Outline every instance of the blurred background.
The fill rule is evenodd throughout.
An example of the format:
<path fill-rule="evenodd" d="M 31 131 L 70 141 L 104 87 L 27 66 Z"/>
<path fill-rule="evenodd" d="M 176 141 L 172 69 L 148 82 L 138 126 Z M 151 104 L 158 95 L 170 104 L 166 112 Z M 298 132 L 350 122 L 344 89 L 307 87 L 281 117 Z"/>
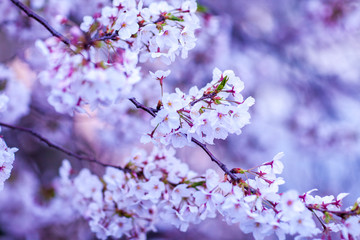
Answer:
<path fill-rule="evenodd" d="M 244 97 L 253 96 L 257 102 L 251 109 L 251 124 L 245 127 L 241 136 L 232 136 L 209 147 L 229 167 L 251 168 L 271 159 L 278 152 L 285 152 L 283 177 L 286 182 L 281 190 L 296 189 L 300 194 L 315 188 L 318 195 L 337 195 L 343 192 L 351 193 L 344 201 L 345 206 L 352 205 L 360 195 L 360 74 L 360 2 L 348 0 L 310 1 L 282 0 L 275 1 L 257 0 L 252 1 L 238 0 L 218 1 L 202 0 L 200 17 L 202 27 L 198 32 L 197 45 L 185 60 L 179 58 L 169 66 L 157 62 L 141 64 L 144 80 L 149 70 L 171 69 L 172 73 L 165 81 L 165 90 L 172 93 L 177 86 L 186 93 L 194 84 L 200 88 L 211 80 L 213 68 L 232 69 L 245 83 Z M 22 105 L 27 106 L 19 113 L 1 115 L 1 121 L 30 128 L 58 144 L 80 153 L 93 154 L 108 163 L 118 163 L 130 153 L 133 146 L 151 148 L 138 143 L 141 135 L 149 130 L 149 117 L 138 111 L 127 111 L 133 107 L 126 102 L 92 115 L 77 115 L 73 118 L 56 113 L 46 102 L 46 92 L 36 80 L 36 73 L 43 68 L 43 63 L 38 59 L 33 40 L 50 36 L 40 25 L 24 16 L 9 1 L 0 3 L 0 48 L 0 62 L 8 69 L 0 72 L 0 80 L 11 76 L 5 71 L 12 71 L 11 77 L 17 81 L 13 90 L 8 85 L 2 89 L 15 101 L 12 113 Z M 58 231 L 55 223 L 49 220 L 53 215 L 45 213 L 46 197 L 60 165 L 61 160 L 66 157 L 40 143 L 31 136 L 2 128 L 2 133 L 9 146 L 21 149 L 17 153 L 11 180 L 5 183 L 6 188 L 0 195 L 0 239 L 38 239 L 42 239 L 49 233 L 59 239 L 71 233 Z M 148 235 L 150 239 L 253 239 L 248 235 L 243 236 L 238 226 L 228 226 L 217 219 L 193 226 L 184 234 L 170 227 L 159 226 L 159 232 Z M 109 1 L 94 0 L 61 1 L 25 1 L 52 23 L 52 16 L 63 14 L 79 24 L 84 15 L 93 14 Z M 199 148 L 186 148 L 178 151 L 178 157 L 188 163 L 192 169 L 202 173 L 208 168 L 218 169 Z M 160 87 L 155 83 L 145 84 L 140 83 L 137 87 L 139 99 L 150 105 L 155 105 L 160 96 Z M 86 226 L 80 221 L 71 229 L 74 239 L 93 238 L 84 230 Z M 87 167 L 100 174 L 103 170 L 98 167 L 72 160 L 74 167 Z M 62 222 L 58 229 L 62 229 L 67 224 Z M 39 213 L 34 213 L 35 206 L 40 208 Z M 54 20 L 54 27 L 62 29 Z M 146 91 L 150 86 L 153 91 Z M 37 196 L 43 190 L 41 197 Z"/>

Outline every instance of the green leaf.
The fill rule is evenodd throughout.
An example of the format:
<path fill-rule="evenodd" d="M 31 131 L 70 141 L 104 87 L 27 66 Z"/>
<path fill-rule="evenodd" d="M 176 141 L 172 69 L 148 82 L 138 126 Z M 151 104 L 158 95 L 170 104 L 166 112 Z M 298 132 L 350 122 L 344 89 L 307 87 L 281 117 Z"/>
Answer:
<path fill-rule="evenodd" d="M 355 202 L 351 210 L 351 211 L 355 211 L 360 208 L 357 207 L 359 207 L 358 202 Z"/>
<path fill-rule="evenodd" d="M 223 78 L 220 84 L 217 86 L 216 91 L 216 92 L 220 92 L 225 86 L 229 78 L 226 76 L 224 77 Z"/>
<path fill-rule="evenodd" d="M 214 103 L 218 105 L 221 104 L 221 100 L 223 99 L 219 98 L 215 98 L 214 101 Z"/>
<path fill-rule="evenodd" d="M 197 12 L 203 13 L 207 13 L 208 11 L 207 7 L 198 3 Z"/>
<path fill-rule="evenodd" d="M 195 182 L 188 186 L 194 188 L 195 188 L 199 186 L 205 186 L 203 185 L 207 182 L 205 181 L 198 181 L 200 182 Z"/>
<path fill-rule="evenodd" d="M 328 213 L 330 212 L 324 212 L 325 219 L 324 220 L 327 225 L 333 218 L 331 214 Z"/>
<path fill-rule="evenodd" d="M 184 19 L 176 17 L 176 16 L 170 14 L 170 15 L 167 16 L 167 19 L 175 21 L 183 22 L 184 20 Z"/>

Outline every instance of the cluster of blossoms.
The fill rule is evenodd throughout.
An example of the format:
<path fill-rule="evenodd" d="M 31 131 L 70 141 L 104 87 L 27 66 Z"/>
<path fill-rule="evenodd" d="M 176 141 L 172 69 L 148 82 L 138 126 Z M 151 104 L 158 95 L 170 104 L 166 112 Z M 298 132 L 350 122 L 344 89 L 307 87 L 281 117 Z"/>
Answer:
<path fill-rule="evenodd" d="M 84 217 L 88 220 L 91 230 L 96 233 L 97 237 L 104 239 L 111 236 L 117 238 L 124 236 L 139 239 L 145 238 L 146 232 L 155 230 L 155 223 L 160 212 L 161 206 L 168 202 L 172 196 L 173 188 L 181 182 L 196 183 L 197 179 L 192 179 L 197 175 L 189 170 L 188 166 L 174 157 L 174 151 L 165 151 L 155 150 L 149 157 L 144 151 L 137 151 L 133 153 L 126 164 L 126 171 L 110 167 L 106 168 L 106 172 L 101 178 L 90 173 L 89 169 L 82 169 L 78 175 L 73 179 L 72 169 L 68 161 L 64 161 L 60 171 L 61 178 L 57 184 L 56 191 L 59 196 L 65 199 L 70 199 L 74 208 Z"/>
<path fill-rule="evenodd" d="M 11 171 L 13 167 L 13 164 L 15 157 L 14 153 L 18 150 L 15 148 L 9 148 L 6 144 L 4 140 L 0 136 L 0 191 L 3 190 L 4 184 L 4 183 L 10 176 Z"/>
<path fill-rule="evenodd" d="M 343 219 L 338 224 L 332 213 L 337 213 L 346 194 L 340 194 L 336 199 L 332 196 L 323 197 L 311 196 L 309 192 L 300 196 L 297 192 L 292 190 L 284 193 L 279 193 L 279 186 L 285 182 L 279 175 L 283 169 L 283 165 L 281 161 L 282 153 L 275 156 L 272 161 L 262 164 L 256 170 L 232 169 L 233 173 L 245 175 L 247 180 L 241 179 L 236 182 L 230 181 L 229 176 L 220 177 L 214 170 L 208 169 L 203 176 L 189 170 L 188 165 L 174 157 L 175 150 L 156 149 L 149 155 L 139 150 L 133 153 L 122 170 L 107 166 L 105 174 L 101 177 L 93 174 L 87 169 L 82 169 L 77 176 L 66 159 L 60 169 L 60 178 L 55 187 L 57 196 L 64 199 L 70 200 L 75 211 L 88 221 L 91 229 L 99 238 L 104 239 L 111 237 L 119 238 L 124 236 L 128 238 L 144 239 L 148 231 L 156 231 L 156 224 L 163 222 L 169 223 L 185 232 L 190 224 L 197 224 L 208 218 L 213 218 L 220 214 L 228 224 L 239 224 L 240 229 L 245 233 L 253 233 L 254 239 L 261 239 L 274 234 L 280 239 L 285 239 L 286 234 L 295 235 L 299 237 L 314 237 L 320 234 L 327 235 L 330 230 L 334 232 L 341 231 L 343 237 L 348 238 L 360 236 L 359 230 L 360 225 L 358 216 Z M 323 232 L 316 226 L 313 215 L 316 211 L 316 217 L 326 220 L 326 228 Z M 248 174 L 256 175 L 254 179 L 249 179 Z M 358 206 L 355 211 L 360 211 Z"/>
<path fill-rule="evenodd" d="M 223 72 L 216 68 L 213 72 L 213 80 L 200 90 L 196 87 L 191 88 L 188 95 L 176 88 L 176 93 L 169 94 L 167 93 L 163 94 L 161 106 L 158 106 L 156 117 L 151 122 L 152 126 L 156 128 L 149 134 L 143 138 L 143 142 L 151 140 L 158 141 L 166 145 L 171 144 L 175 147 L 182 147 L 191 143 L 192 138 L 206 143 L 213 144 L 213 139 L 226 139 L 229 133 L 239 135 L 243 127 L 250 122 L 250 115 L 248 112 L 249 107 L 254 104 L 254 99 L 250 97 L 244 100 L 240 93 L 244 87 L 243 83 L 230 69 Z M 169 74 L 164 72 L 163 76 Z M 159 80 L 163 77 L 157 77 Z"/>
<path fill-rule="evenodd" d="M 74 27 L 71 30 L 70 48 L 62 43 L 58 38 L 51 38 L 44 42 L 37 42 L 38 46 L 47 58 L 47 70 L 40 74 L 40 81 L 45 85 L 50 87 L 51 91 L 48 101 L 58 112 L 71 114 L 75 111 L 83 112 L 85 105 L 89 105 L 92 111 L 100 105 L 109 105 L 127 97 L 132 85 L 140 80 L 139 68 L 137 67 L 138 59 L 145 61 L 149 58 L 160 58 L 167 63 L 174 61 L 176 54 L 186 58 L 188 50 L 195 47 L 195 30 L 199 27 L 198 18 L 195 14 L 197 7 L 196 1 L 173 1 L 173 6 L 165 2 L 151 3 L 148 8 L 143 7 L 142 2 L 138 3 L 134 0 L 114 1 L 112 7 L 107 6 L 102 9 L 101 14 L 97 14 L 93 17 L 86 16 L 80 28 Z M 63 23 L 69 21 L 62 18 Z"/>
<path fill-rule="evenodd" d="M 1 100 L 0 109 L 0 120 L 7 122 L 17 122 L 18 120 L 29 112 L 30 95 L 30 91 L 16 78 L 14 72 L 9 68 L 5 66 L 0 64 L 0 96 Z"/>
<path fill-rule="evenodd" d="M 340 193 L 337 197 L 331 196 L 333 195 L 323 197 L 317 196 L 312 196 L 311 193 L 317 189 L 314 189 L 304 194 L 299 196 L 299 197 L 309 210 L 311 210 L 322 221 L 321 223 L 323 227 L 323 233 L 324 235 L 330 232 L 339 232 L 342 239 L 358 239 L 360 236 L 360 216 L 359 218 L 360 210 L 360 199 L 359 197 L 352 207 L 348 207 L 345 212 L 340 210 L 341 204 L 342 199 L 346 197 L 349 193 Z"/>
<path fill-rule="evenodd" d="M 251 169 L 234 168 L 223 177 L 210 169 L 202 176 L 189 170 L 188 166 L 176 158 L 174 150 L 156 149 L 148 156 L 144 151 L 136 151 L 125 163 L 125 168 L 107 167 L 104 175 L 100 177 L 91 173 L 89 169 L 82 169 L 77 176 L 68 161 L 64 161 L 60 171 L 61 178 L 55 182 L 55 197 L 49 206 L 48 219 L 55 219 L 57 211 L 70 202 L 73 210 L 66 209 L 66 217 L 74 211 L 85 219 L 98 238 L 121 238 L 144 239 L 149 231 L 156 231 L 156 225 L 165 222 L 170 223 L 182 231 L 186 231 L 190 224 L 198 224 L 206 219 L 221 215 L 228 224 L 237 224 L 244 233 L 252 233 L 255 239 L 263 239 L 272 235 L 284 240 L 287 234 L 294 235 L 298 238 L 329 237 L 331 232 L 338 232 L 343 239 L 360 238 L 360 200 L 344 211 L 340 209 L 342 200 L 347 194 L 322 197 L 311 195 L 312 191 L 300 195 L 295 191 L 279 192 L 279 186 L 285 182 L 279 175 L 283 171 L 282 154 L 276 155 L 273 160 Z M 168 64 L 174 61 L 176 56 L 187 57 L 188 53 L 195 45 L 195 31 L 199 26 L 199 19 L 195 14 L 197 7 L 196 0 L 173 0 L 148 3 L 144 0 L 112 0 L 112 6 L 100 7 L 101 12 L 85 17 L 80 27 L 71 27 L 69 40 L 61 35 L 42 42 L 37 42 L 38 47 L 46 57 L 48 68 L 39 75 L 40 82 L 51 90 L 48 100 L 58 112 L 71 114 L 75 111 L 84 112 L 88 106 L 93 110 L 102 105 L 122 104 L 125 98 L 139 94 L 131 92 L 134 84 L 141 80 L 138 62 L 158 59 Z M 143 137 L 143 142 L 151 141 L 182 148 L 194 142 L 204 148 L 204 143 L 213 144 L 214 139 L 225 139 L 230 134 L 240 134 L 244 126 L 250 122 L 249 107 L 255 103 L 253 98 L 244 99 L 240 93 L 243 89 L 243 82 L 230 70 L 222 72 L 215 68 L 212 81 L 199 91 L 195 86 L 186 94 L 177 89 L 174 94 L 162 93 L 162 98 L 156 108 L 144 108 L 155 117 L 151 122 L 153 129 L 149 135 Z M 11 91 L 9 79 L 14 78 L 0 65 L 0 111 L 6 110 L 3 119 L 11 114 Z M 15 148 L 8 148 L 4 140 L 0 137 L 0 190 L 10 173 L 14 159 Z M 132 115 L 119 121 L 123 126 L 113 125 L 123 131 L 135 122 Z M 158 71 L 150 74 L 163 85 L 163 81 L 171 71 Z M 129 107 L 121 105 L 116 113 L 109 109 L 112 115 L 128 114 Z M 28 3 L 35 9 L 43 8 L 45 1 L 33 0 Z M 71 25 L 70 20 L 65 17 L 56 17 L 56 21 Z M 44 208 L 33 208 L 36 220 Z M 8 11 L 11 22 L 18 18 Z M 8 1 L 0 3 L 0 7 L 10 5 Z M 0 18 L 0 25 L 7 16 L 3 14 Z M 82 156 L 62 150 L 72 156 Z M 104 166 L 102 162 L 90 160 Z M 47 142 L 49 146 L 61 149 Z M 93 0 L 101 4 L 106 2 Z"/>
<path fill-rule="evenodd" d="M 137 55 L 129 51 L 123 51 L 119 50 L 108 58 L 115 60 L 110 64 L 106 64 L 102 61 L 96 61 L 96 53 L 91 51 L 86 51 L 76 54 L 71 52 L 67 47 L 60 44 L 58 38 L 51 38 L 43 42 L 37 42 L 38 46 L 47 57 L 48 70 L 40 73 L 39 77 L 42 84 L 46 86 L 50 87 L 51 91 L 48 100 L 57 112 L 71 114 L 75 111 L 84 112 L 87 104 L 92 111 L 100 105 L 108 105 L 112 104 L 118 100 L 128 96 L 133 84 L 140 80 L 139 70 L 136 66 L 137 62 Z"/>
<path fill-rule="evenodd" d="M 18 150 L 15 148 L 9 148 L 3 138 L 0 135 L 0 192 L 4 187 L 4 183 L 10 176 L 11 171 L 13 167 L 13 164 L 15 157 L 14 153 Z M 6 78 L 11 76 L 11 74 L 6 68 L 1 65 L 0 66 L 0 72 L 1 76 L 0 81 L 1 86 L 0 93 L 0 114 L 1 114 L 6 111 L 10 104 L 9 103 L 9 97 L 5 94 L 2 92 L 8 87 L 6 86 L 8 78 Z M 1 133 L 1 129 L 0 127 L 0 131 Z"/>
<path fill-rule="evenodd" d="M 167 64 L 175 60 L 175 56 L 180 55 L 186 59 L 189 50 L 195 47 L 195 31 L 199 26 L 199 18 L 195 15 L 197 8 L 196 0 L 181 0 L 152 2 L 145 8 L 143 1 L 127 0 L 114 0 L 112 7 L 107 6 L 103 8 L 100 15 L 90 16 L 85 16 L 83 22 L 80 26 L 81 29 L 93 38 L 106 39 L 114 40 L 107 43 L 115 48 L 123 48 L 130 47 L 132 51 L 139 52 L 141 61 L 143 62 L 150 58 L 159 58 Z"/>

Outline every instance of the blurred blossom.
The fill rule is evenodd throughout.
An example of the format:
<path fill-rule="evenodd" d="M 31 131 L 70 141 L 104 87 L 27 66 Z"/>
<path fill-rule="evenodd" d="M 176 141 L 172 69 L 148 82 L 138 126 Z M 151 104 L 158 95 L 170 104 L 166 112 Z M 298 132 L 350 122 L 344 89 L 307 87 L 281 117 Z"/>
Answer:
<path fill-rule="evenodd" d="M 0 146 L 1 157 L 0 202 L 0 231 L 5 237 L 39 239 L 46 233 L 76 239 L 92 239 L 91 231 L 99 238 L 145 238 L 148 231 L 159 230 L 153 237 L 191 238 L 232 239 L 234 234 L 253 233 L 254 238 L 285 238 L 285 234 L 296 234 L 300 237 L 312 237 L 320 232 L 305 204 L 324 204 L 330 209 L 337 209 L 336 203 L 349 193 L 344 200 L 345 206 L 353 204 L 360 194 L 358 173 L 360 169 L 360 67 L 360 5 L 357 1 L 323 0 L 302 1 L 284 0 L 273 2 L 262 0 L 197 1 L 199 11 L 194 0 L 80 0 L 72 1 L 38 0 L 22 1 L 47 20 L 51 26 L 68 37 L 73 45 L 71 50 L 48 32 L 38 23 L 24 14 L 9 1 L 0 1 L 0 35 L 5 38 L 0 66 L 0 121 L 33 129 L 54 142 L 79 154 L 94 156 L 101 161 L 132 168 L 138 175 L 86 163 L 64 161 L 57 178 L 58 163 L 64 156 L 49 150 L 36 140 L 1 128 Z M 223 173 L 196 147 L 179 149 L 181 163 L 174 151 L 157 148 L 149 155 L 142 150 L 134 150 L 134 146 L 144 147 L 139 141 L 178 147 L 191 146 L 191 136 L 207 144 L 214 144 L 213 153 L 230 167 L 251 168 L 258 166 L 254 177 L 245 182 L 262 194 L 256 196 L 223 181 Z M 355 216 L 329 226 L 340 234 L 359 236 L 359 218 Z M 35 83 L 25 85 L 18 72 L 28 75 L 33 73 L 24 69 L 13 69 L 10 63 L 17 58 L 27 62 L 37 76 Z M 235 225 L 228 232 L 214 228 L 198 231 L 217 215 L 226 220 L 215 224 L 218 229 L 227 223 Z M 136 108 L 127 100 L 129 96 L 158 112 L 155 118 Z M 192 105 L 192 101 L 212 93 L 219 98 L 210 98 Z M 266 208 L 263 199 L 277 202 L 276 207 Z M 203 175 L 190 171 L 193 167 L 202 169 Z M 14 160 L 15 147 L 19 148 L 19 159 Z M 287 154 L 279 161 L 281 154 L 271 159 L 279 151 Z M 89 41 L 101 37 L 110 38 L 104 41 Z M 318 188 L 315 196 L 308 190 Z M 31 169 L 20 162 L 30 162 Z M 297 196 L 306 191 L 302 200 Z M 179 233 L 175 228 L 189 233 Z M 169 223 L 176 228 L 164 226 Z"/>

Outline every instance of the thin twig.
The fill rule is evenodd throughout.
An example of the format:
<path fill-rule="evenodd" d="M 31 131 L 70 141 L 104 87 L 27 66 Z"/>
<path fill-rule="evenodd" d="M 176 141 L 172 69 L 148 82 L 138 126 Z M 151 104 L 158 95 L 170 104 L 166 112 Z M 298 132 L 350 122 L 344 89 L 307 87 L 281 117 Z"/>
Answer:
<path fill-rule="evenodd" d="M 313 211 L 314 210 L 319 211 L 323 213 L 327 212 L 335 215 L 343 219 L 349 216 L 355 216 L 359 215 L 359 209 L 352 210 L 346 211 L 339 211 L 329 210 L 321 208 L 316 207 L 311 204 L 307 204 L 306 206 L 308 209 Z"/>
<path fill-rule="evenodd" d="M 207 147 L 207 146 L 199 141 L 192 137 L 191 140 L 194 143 L 204 150 L 209 157 L 214 162 L 229 176 L 230 176 L 232 180 L 236 182 L 240 180 L 237 176 L 228 169 L 226 165 L 216 158 Z M 129 100 L 138 108 L 139 108 L 145 111 L 154 117 L 156 116 L 156 111 L 155 113 L 154 109 L 147 107 L 140 103 L 134 98 L 130 98 Z"/>
<path fill-rule="evenodd" d="M 320 219 L 318 215 L 317 215 L 313 209 L 309 208 L 308 208 L 313 214 L 317 219 L 319 221 L 323 228 L 323 231 L 326 232 L 327 228 L 326 226 L 322 220 L 323 219 Z"/>
<path fill-rule="evenodd" d="M 117 40 L 117 38 L 119 35 L 118 36 L 118 31 L 114 31 L 112 34 L 103 36 L 98 38 L 95 38 L 91 40 L 92 42 L 99 41 L 113 40 Z"/>
<path fill-rule="evenodd" d="M 156 116 L 156 112 L 155 109 L 150 108 L 145 106 L 137 101 L 135 98 L 129 98 L 129 100 L 137 107 L 135 108 L 139 108 L 145 111 L 150 114 L 150 115 L 154 117 Z"/>
<path fill-rule="evenodd" d="M 235 181 L 237 182 L 240 178 L 239 178 L 233 173 L 228 169 L 226 165 L 216 158 L 206 146 L 205 144 L 204 144 L 192 137 L 191 140 L 193 142 L 201 148 L 203 149 L 213 162 L 214 162 L 228 175 Z"/>
<path fill-rule="evenodd" d="M 51 26 L 49 24 L 45 19 L 37 14 L 32 10 L 24 4 L 18 0 L 11 0 L 12 2 L 13 3 L 31 18 L 35 19 L 38 22 L 42 25 L 54 36 L 58 38 L 64 43 L 67 45 L 70 45 L 70 40 L 57 31 Z"/>
<path fill-rule="evenodd" d="M 195 100 L 190 103 L 191 106 L 194 106 L 196 103 L 206 99 L 212 99 L 215 95 L 216 97 L 217 92 L 215 91 L 212 93 L 204 95 L 200 98 Z"/>
<path fill-rule="evenodd" d="M 96 164 L 100 165 L 104 167 L 113 167 L 123 171 L 130 171 L 129 169 L 120 167 L 121 166 L 116 166 L 103 163 L 94 158 L 77 154 L 66 149 L 53 143 L 46 138 L 30 129 L 22 127 L 12 125 L 0 122 L 0 126 L 2 126 L 11 129 L 27 133 L 38 139 L 46 144 L 51 148 L 55 149 L 71 157 L 73 157 L 79 160 L 83 161 L 92 162 Z"/>

